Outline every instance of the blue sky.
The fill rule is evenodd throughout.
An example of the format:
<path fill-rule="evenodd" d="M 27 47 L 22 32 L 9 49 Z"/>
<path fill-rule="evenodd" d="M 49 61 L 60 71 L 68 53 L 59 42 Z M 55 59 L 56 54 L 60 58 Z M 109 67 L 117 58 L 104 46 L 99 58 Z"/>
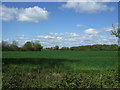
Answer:
<path fill-rule="evenodd" d="M 59 45 L 60 47 L 67 46 L 75 46 L 91 44 L 112 44 L 117 43 L 117 38 L 111 35 L 110 34 L 110 30 L 112 30 L 111 25 L 113 24 L 117 24 L 118 20 L 118 7 L 117 2 L 107 3 L 102 3 L 92 2 L 94 3 L 80 2 L 73 3 L 67 2 L 56 2 L 32 3 L 34 2 L 30 3 L 29 2 L 25 3 L 20 2 L 18 3 L 14 3 L 10 2 L 12 3 L 4 3 L 1 5 L 2 9 L 2 35 L 3 40 L 5 40 L 11 42 L 14 40 L 18 41 L 20 45 L 24 44 L 27 41 L 40 41 L 41 44 L 46 47 L 50 47 L 52 46 Z"/>

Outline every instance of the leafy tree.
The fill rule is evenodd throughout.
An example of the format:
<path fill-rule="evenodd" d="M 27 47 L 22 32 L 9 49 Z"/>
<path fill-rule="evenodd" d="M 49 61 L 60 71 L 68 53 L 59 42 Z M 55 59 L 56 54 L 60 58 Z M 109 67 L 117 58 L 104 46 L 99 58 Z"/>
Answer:
<path fill-rule="evenodd" d="M 27 42 L 23 45 L 22 50 L 27 51 L 32 51 L 33 49 L 33 43 L 28 41 L 29 42 Z"/>
<path fill-rule="evenodd" d="M 2 51 L 9 51 L 10 47 L 9 49 L 9 43 L 7 41 L 3 41 L 2 39 Z"/>
<path fill-rule="evenodd" d="M 38 43 L 34 43 L 34 50 L 37 51 L 41 51 L 43 47 L 44 46 L 40 46 L 42 45 Z"/>
<path fill-rule="evenodd" d="M 57 44 L 54 48 L 54 50 L 59 50 L 59 46 Z"/>
<path fill-rule="evenodd" d="M 46 48 L 43 50 L 53 50 L 52 46 L 51 48 Z"/>
<path fill-rule="evenodd" d="M 13 40 L 12 44 L 16 45 L 17 47 L 18 43 L 18 42 L 14 40 Z"/>
<path fill-rule="evenodd" d="M 59 50 L 69 50 L 69 47 L 63 47 Z"/>
<path fill-rule="evenodd" d="M 113 36 L 114 34 L 117 38 L 118 36 L 118 43 L 119 49 L 117 50 L 120 50 L 120 26 L 119 24 L 117 29 L 116 26 L 112 24 L 113 30 L 111 31 Z"/>
<path fill-rule="evenodd" d="M 19 47 L 16 45 L 19 44 L 15 41 L 14 40 L 10 46 L 9 44 L 10 51 L 19 51 Z"/>
<path fill-rule="evenodd" d="M 119 25 L 117 29 L 116 30 L 116 26 L 112 24 L 113 30 L 111 31 L 112 33 L 112 35 L 114 35 L 119 38 L 120 38 L 120 27 Z"/>
<path fill-rule="evenodd" d="M 17 45 L 12 44 L 9 46 L 10 50 L 11 51 L 18 51 L 19 49 Z"/>

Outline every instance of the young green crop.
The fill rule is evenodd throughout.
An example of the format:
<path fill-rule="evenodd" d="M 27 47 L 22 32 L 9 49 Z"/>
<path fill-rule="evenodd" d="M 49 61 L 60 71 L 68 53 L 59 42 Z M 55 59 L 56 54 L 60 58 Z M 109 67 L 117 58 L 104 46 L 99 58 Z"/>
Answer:
<path fill-rule="evenodd" d="M 15 87 L 21 88 L 19 87 L 26 88 L 46 88 L 50 87 L 55 88 L 61 88 L 59 87 L 66 88 L 93 88 L 106 88 L 104 87 L 111 88 L 118 87 L 118 83 L 117 79 L 118 75 L 117 76 L 118 56 L 118 52 L 116 51 L 47 51 L 29 52 L 25 51 L 27 52 L 3 52 L 3 58 L 2 62 L 3 66 L 3 87 L 6 88 L 6 87 L 11 88 Z"/>

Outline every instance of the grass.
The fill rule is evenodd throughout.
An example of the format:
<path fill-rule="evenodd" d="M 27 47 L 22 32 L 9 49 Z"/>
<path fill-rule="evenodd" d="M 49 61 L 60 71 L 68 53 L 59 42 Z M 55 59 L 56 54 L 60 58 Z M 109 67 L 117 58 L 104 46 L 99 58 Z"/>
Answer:
<path fill-rule="evenodd" d="M 92 88 L 90 87 L 97 88 L 103 88 L 107 87 L 109 88 L 118 87 L 117 77 L 116 68 L 117 70 L 118 60 L 118 52 L 116 51 L 51 51 L 31 52 L 12 52 L 8 51 L 10 52 L 3 52 L 2 59 L 3 57 L 3 63 L 2 61 L 3 67 L 3 88 L 20 87 L 24 88 L 29 87 L 33 88 L 35 87 L 46 88 L 50 87 L 54 88 L 58 87 L 58 88 L 62 87 L 63 88 L 76 88 L 74 87 L 81 88 Z M 12 83 L 13 85 L 10 84 Z"/>

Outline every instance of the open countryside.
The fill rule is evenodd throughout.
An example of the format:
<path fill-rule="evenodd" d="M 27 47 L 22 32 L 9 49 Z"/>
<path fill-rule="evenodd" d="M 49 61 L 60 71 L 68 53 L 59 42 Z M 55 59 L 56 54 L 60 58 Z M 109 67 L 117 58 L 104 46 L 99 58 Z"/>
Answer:
<path fill-rule="evenodd" d="M 2 89 L 8 90 L 9 89 L 24 89 L 28 88 L 32 89 L 39 88 L 39 89 L 44 88 L 64 88 L 68 89 L 75 88 L 75 89 L 80 88 L 91 88 L 95 89 L 100 88 L 100 89 L 107 88 L 115 89 L 113 88 L 120 88 L 120 66 L 119 62 L 120 58 L 120 28 L 118 23 L 119 9 L 119 3 L 117 2 L 72 2 L 68 1 L 66 2 L 42 2 L 38 3 L 32 2 L 5 2 L 0 5 L 1 9 L 0 10 L 2 18 L 1 17 L 2 25 L 2 38 L 0 44 L 2 53 Z"/>

